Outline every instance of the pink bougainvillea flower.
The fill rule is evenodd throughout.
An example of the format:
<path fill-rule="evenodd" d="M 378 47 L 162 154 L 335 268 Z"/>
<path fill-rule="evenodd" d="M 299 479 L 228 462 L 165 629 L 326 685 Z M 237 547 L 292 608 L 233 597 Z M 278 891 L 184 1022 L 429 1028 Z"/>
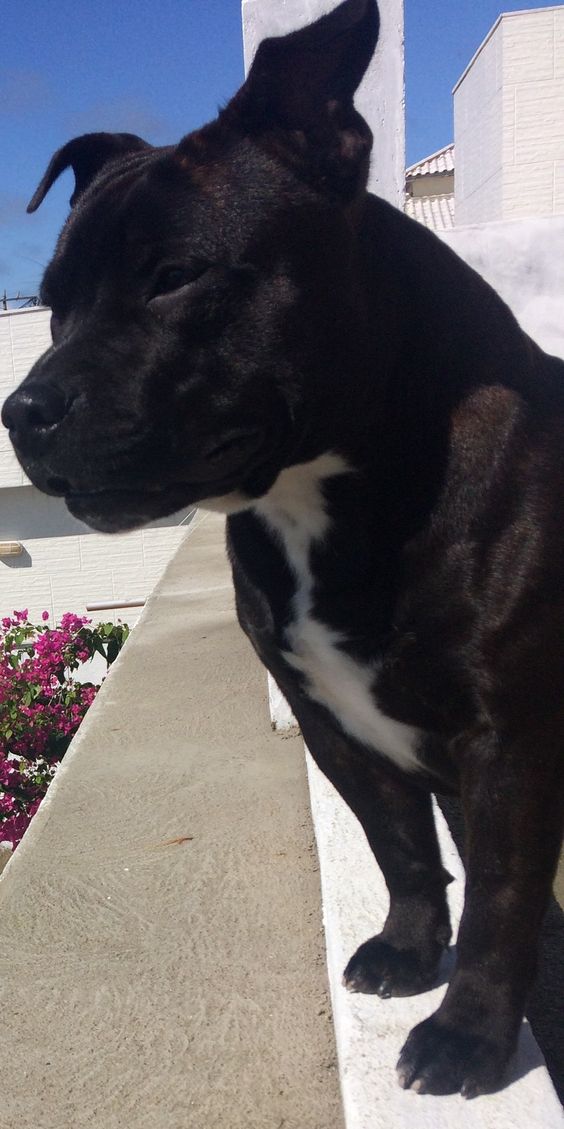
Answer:
<path fill-rule="evenodd" d="M 40 626 L 30 624 L 27 608 L 0 619 L 0 840 L 17 845 L 45 793 L 60 762 L 99 688 L 94 684 L 79 682 L 73 672 L 97 650 L 106 655 L 108 664 L 115 658 L 128 634 L 127 625 L 88 627 L 89 617 L 66 613 L 55 627 L 44 626 L 50 614 L 44 610 Z"/>

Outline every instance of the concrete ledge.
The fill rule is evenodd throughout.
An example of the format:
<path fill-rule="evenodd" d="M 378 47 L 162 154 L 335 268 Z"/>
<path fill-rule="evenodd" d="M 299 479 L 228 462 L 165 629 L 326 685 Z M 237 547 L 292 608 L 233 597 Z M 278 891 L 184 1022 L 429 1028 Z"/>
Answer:
<path fill-rule="evenodd" d="M 318 873 L 301 740 L 282 739 L 270 731 L 264 674 L 234 620 L 232 592 L 223 547 L 223 521 L 198 516 L 92 708 L 46 800 L 0 882 L 0 952 L 2 1005 L 0 1126 L 16 1129 L 342 1129 L 342 1116 L 325 965 Z"/>
<path fill-rule="evenodd" d="M 420 996 L 382 1001 L 372 996 L 351 995 L 341 985 L 342 970 L 357 946 L 380 929 L 388 910 L 388 897 L 385 884 L 355 818 L 308 756 L 312 802 L 321 868 L 327 950 L 345 1115 L 347 1129 L 462 1129 L 557 1129 L 562 1126 L 562 1108 L 554 1090 L 541 1053 L 527 1021 L 523 1023 L 519 1047 L 507 1086 L 498 1093 L 466 1101 L 458 1095 L 440 1097 L 403 1091 L 397 1083 L 395 1065 L 400 1050 L 411 1028 L 432 1013 L 440 1005 L 453 959 L 445 958 L 443 985 Z M 463 905 L 464 874 L 458 853 L 441 812 L 435 804 L 435 814 L 445 867 L 457 879 L 448 889 L 455 937 Z"/>
<path fill-rule="evenodd" d="M 409 1031 L 438 1007 L 455 960 L 452 950 L 444 959 L 441 986 L 420 996 L 379 1001 L 378 997 L 349 994 L 342 985 L 342 971 L 358 946 L 381 929 L 387 914 L 389 901 L 386 885 L 355 817 L 306 751 L 312 808 L 322 879 L 323 912 L 346 1129 L 451 1129 L 455 1125 L 461 1129 L 556 1129 L 562 1125 L 562 1108 L 551 1082 L 542 1053 L 526 1020 L 523 1024 L 518 1049 L 506 1087 L 502 1091 L 467 1102 L 458 1095 L 437 1097 L 402 1091 L 397 1082 L 395 1064 Z M 456 881 L 447 888 L 455 938 L 461 916 L 464 896 L 464 869 L 441 809 L 434 803 L 435 817 L 444 864 Z M 295 720 L 274 682 L 269 678 L 269 700 L 272 725 L 280 734 L 295 729 Z"/>
<path fill-rule="evenodd" d="M 276 1129 L 415 1129 L 419 1125 L 435 1129 L 556 1129 L 562 1113 L 528 1024 L 524 1024 L 520 1052 L 510 1085 L 499 1094 L 467 1103 L 463 1099 L 422 1097 L 400 1090 L 395 1080 L 395 1059 L 408 1030 L 435 1007 L 445 986 L 415 999 L 384 1001 L 346 994 L 340 983 L 342 969 L 357 944 L 377 930 L 387 911 L 386 889 L 354 817 L 311 762 L 308 767 L 323 888 L 323 905 L 344 1107 L 341 1102 L 326 971 L 318 869 L 301 740 L 294 731 L 270 731 L 265 676 L 236 623 L 220 518 L 198 515 L 80 731 L 44 804 L 0 881 L 0 988 L 3 1006 L 0 1129 Z M 455 924 L 462 902 L 463 872 L 442 816 L 436 813 L 447 867 L 458 879 L 450 889 Z M 282 727 L 293 722 L 273 692 L 275 718 Z"/>

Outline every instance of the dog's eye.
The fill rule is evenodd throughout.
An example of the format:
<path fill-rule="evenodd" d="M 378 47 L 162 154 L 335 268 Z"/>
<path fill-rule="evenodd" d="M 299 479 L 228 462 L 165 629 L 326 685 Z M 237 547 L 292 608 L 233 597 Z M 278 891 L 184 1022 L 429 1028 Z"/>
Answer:
<path fill-rule="evenodd" d="M 201 263 L 192 265 L 185 267 L 168 267 L 161 270 L 157 276 L 152 291 L 151 297 L 156 297 L 174 292 L 194 282 L 204 274 L 208 268 L 208 264 Z"/>

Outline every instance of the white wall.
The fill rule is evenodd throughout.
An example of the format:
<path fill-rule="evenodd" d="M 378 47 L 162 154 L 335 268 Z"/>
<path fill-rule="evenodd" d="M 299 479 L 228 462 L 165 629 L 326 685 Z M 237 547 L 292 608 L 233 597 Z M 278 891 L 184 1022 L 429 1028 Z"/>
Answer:
<path fill-rule="evenodd" d="M 32 308 L 16 311 L 0 312 L 0 404 L 27 374 L 35 361 L 50 344 L 50 312 L 44 308 Z M 0 488 L 25 484 L 27 480 L 16 458 L 6 430 L 0 426 Z"/>
<path fill-rule="evenodd" d="M 455 212 L 457 225 L 502 218 L 502 164 L 503 100 L 502 43 L 501 24 L 499 24 L 485 42 L 454 92 L 454 129 L 456 160 L 455 183 Z"/>
<path fill-rule="evenodd" d="M 454 104 L 456 154 L 456 217 L 459 224 L 564 213 L 564 6 L 504 14 L 500 17 L 455 87 Z"/>
<path fill-rule="evenodd" d="M 469 226 L 439 233 L 441 238 L 447 243 L 494 287 L 514 312 L 523 328 L 548 352 L 564 358 L 564 216 L 549 217 Z"/>
<path fill-rule="evenodd" d="M 87 604 L 146 598 L 185 534 L 185 512 L 141 531 L 113 536 L 94 533 L 70 515 L 63 501 L 45 496 L 30 485 L 16 459 L 6 431 L 0 427 L 0 541 L 19 541 L 25 548 L 20 556 L 0 557 L 0 617 L 26 606 L 34 618 L 46 609 L 53 618 L 67 611 L 83 615 Z M 50 311 L 43 308 L 0 313 L 0 404 L 19 383 L 50 342 L 49 325 Z M 122 619 L 132 624 L 138 619 L 140 609 L 123 611 L 95 613 L 93 619 Z"/>
<path fill-rule="evenodd" d="M 34 618 L 46 609 L 53 619 L 68 611 L 84 615 L 87 604 L 146 599 L 185 533 L 185 526 L 152 527 L 117 536 L 94 533 L 68 515 L 64 503 L 41 494 L 34 487 L 0 489 L 0 540 L 18 540 L 25 548 L 20 556 L 0 558 L 0 617 L 26 606 Z M 128 609 L 123 611 L 91 613 L 95 620 L 120 618 L 130 623 L 135 623 L 142 609 Z"/>
<path fill-rule="evenodd" d="M 405 168 L 403 15 L 403 0 L 378 0 L 381 20 L 381 27 L 378 48 L 357 95 L 356 105 L 374 132 L 374 146 L 369 188 L 398 207 L 403 207 Z M 261 39 L 271 36 L 279 36 L 303 26 L 336 7 L 336 0 L 242 0 L 242 10 L 245 63 L 247 71 Z"/>
<path fill-rule="evenodd" d="M 504 169 L 504 219 L 530 215 L 549 215 L 564 210 L 564 6 L 504 16 L 503 25 L 504 89 L 507 95 L 503 126 L 508 148 L 512 150 L 512 158 L 506 161 Z"/>

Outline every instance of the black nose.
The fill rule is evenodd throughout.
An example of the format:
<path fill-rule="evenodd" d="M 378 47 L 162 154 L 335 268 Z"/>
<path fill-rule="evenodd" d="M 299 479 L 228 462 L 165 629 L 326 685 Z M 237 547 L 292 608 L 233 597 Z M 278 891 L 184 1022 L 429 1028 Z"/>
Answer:
<path fill-rule="evenodd" d="M 9 429 L 13 443 L 19 445 L 52 430 L 58 426 L 69 410 L 70 402 L 60 389 L 48 383 L 23 386 L 10 395 L 3 406 L 1 419 L 5 427 Z"/>

